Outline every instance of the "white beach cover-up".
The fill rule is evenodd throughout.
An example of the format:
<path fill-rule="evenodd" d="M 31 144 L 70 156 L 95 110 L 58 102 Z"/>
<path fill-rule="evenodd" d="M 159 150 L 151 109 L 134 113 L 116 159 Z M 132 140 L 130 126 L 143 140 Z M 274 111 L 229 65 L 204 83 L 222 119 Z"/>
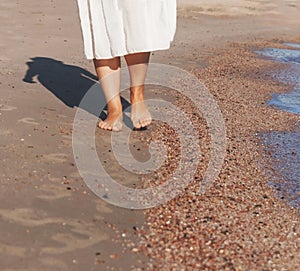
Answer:
<path fill-rule="evenodd" d="M 84 49 L 87 59 L 106 59 L 138 52 L 149 52 L 159 50 L 168 49 L 174 37 L 176 29 L 176 0 L 77 0 L 83 38 L 84 44 Z"/>

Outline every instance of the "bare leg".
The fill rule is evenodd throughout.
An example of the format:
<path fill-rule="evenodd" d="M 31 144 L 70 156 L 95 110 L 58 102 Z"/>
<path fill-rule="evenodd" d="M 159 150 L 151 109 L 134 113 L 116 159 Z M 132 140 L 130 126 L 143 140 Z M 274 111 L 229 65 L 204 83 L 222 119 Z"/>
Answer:
<path fill-rule="evenodd" d="M 94 59 L 95 68 L 107 101 L 107 107 L 108 111 L 107 117 L 104 121 L 100 121 L 98 125 L 101 128 L 107 130 L 117 131 L 121 130 L 122 126 L 122 106 L 120 96 L 120 67 L 121 65 L 119 57 L 109 59 Z"/>
<path fill-rule="evenodd" d="M 125 56 L 129 71 L 131 80 L 130 95 L 132 109 L 131 110 L 131 119 L 133 123 L 134 128 L 139 129 L 146 126 L 150 125 L 152 119 L 144 100 L 144 84 L 148 66 L 150 56 L 150 52 L 141 53 L 129 54 Z"/>

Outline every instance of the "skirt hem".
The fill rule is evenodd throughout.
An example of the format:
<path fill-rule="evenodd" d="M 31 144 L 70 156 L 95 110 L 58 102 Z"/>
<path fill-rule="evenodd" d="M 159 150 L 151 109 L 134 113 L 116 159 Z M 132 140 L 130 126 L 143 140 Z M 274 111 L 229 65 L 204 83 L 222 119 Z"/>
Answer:
<path fill-rule="evenodd" d="M 125 55 L 137 53 L 150 52 L 162 50 L 166 50 L 170 48 L 171 44 L 168 45 L 168 46 L 156 48 L 149 49 L 137 50 L 131 50 L 124 52 L 118 53 L 108 56 L 90 55 L 85 55 L 88 60 L 99 59 L 111 59 L 117 57 L 125 56 Z"/>

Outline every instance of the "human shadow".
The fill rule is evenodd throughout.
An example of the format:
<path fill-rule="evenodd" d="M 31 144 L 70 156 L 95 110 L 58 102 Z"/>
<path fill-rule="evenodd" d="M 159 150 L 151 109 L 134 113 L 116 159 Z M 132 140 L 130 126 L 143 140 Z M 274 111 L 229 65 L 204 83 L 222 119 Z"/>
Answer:
<path fill-rule="evenodd" d="M 31 61 L 26 62 L 28 69 L 22 81 L 33 84 L 37 82 L 33 81 L 35 77 L 45 88 L 51 92 L 66 105 L 70 107 L 79 107 L 92 114 L 96 115 L 103 120 L 107 117 L 103 110 L 99 115 L 97 109 L 98 103 L 94 102 L 89 104 L 82 102 L 87 92 L 93 88 L 97 87 L 97 95 L 93 99 L 101 103 L 105 102 L 105 97 L 98 80 L 97 76 L 80 67 L 66 64 L 61 61 L 46 57 L 35 57 L 30 59 Z M 131 105 L 122 97 L 122 103 L 124 109 Z"/>

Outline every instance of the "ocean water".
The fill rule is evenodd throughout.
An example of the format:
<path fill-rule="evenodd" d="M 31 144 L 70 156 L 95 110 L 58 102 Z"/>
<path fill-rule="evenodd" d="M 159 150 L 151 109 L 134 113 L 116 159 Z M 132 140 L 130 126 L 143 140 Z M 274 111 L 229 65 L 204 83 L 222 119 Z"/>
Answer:
<path fill-rule="evenodd" d="M 267 48 L 262 51 L 255 52 L 266 57 L 273 61 L 284 63 L 288 64 L 286 69 L 281 71 L 277 73 L 271 74 L 274 78 L 282 82 L 292 84 L 293 86 L 291 91 L 287 93 L 281 94 L 273 94 L 271 99 L 268 103 L 281 109 L 290 112 L 300 115 L 300 44 L 294 43 L 283 43 L 288 46 L 292 49 Z"/>
<path fill-rule="evenodd" d="M 300 209 L 300 127 L 295 127 L 295 132 L 290 132 L 274 131 L 260 134 L 263 143 L 267 154 L 270 161 L 270 165 L 264 165 L 263 160 L 262 163 L 270 177 L 269 185 L 274 188 L 276 195 L 280 198 L 287 201 L 293 207 Z M 273 106 L 285 111 L 300 115 L 300 44 L 290 43 L 286 43 L 284 44 L 292 49 L 267 48 L 262 51 L 258 51 L 257 53 L 274 61 L 287 64 L 286 68 L 278 72 L 274 72 L 272 75 L 275 79 L 293 86 L 290 92 L 282 94 L 274 94 L 268 103 Z"/>
<path fill-rule="evenodd" d="M 261 138 L 264 144 L 267 153 L 269 157 L 270 165 L 266 165 L 265 169 L 270 178 L 269 184 L 275 191 L 277 197 L 286 201 L 293 207 L 300 209 L 300 132 L 272 132 L 261 134 Z M 261 164 L 265 163 L 263 160 Z"/>

